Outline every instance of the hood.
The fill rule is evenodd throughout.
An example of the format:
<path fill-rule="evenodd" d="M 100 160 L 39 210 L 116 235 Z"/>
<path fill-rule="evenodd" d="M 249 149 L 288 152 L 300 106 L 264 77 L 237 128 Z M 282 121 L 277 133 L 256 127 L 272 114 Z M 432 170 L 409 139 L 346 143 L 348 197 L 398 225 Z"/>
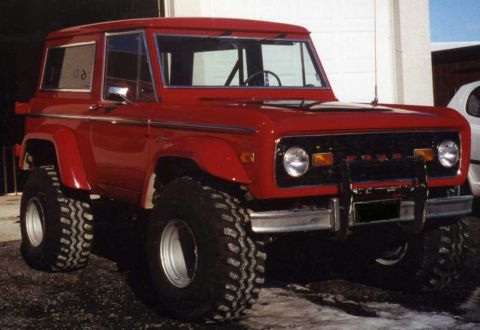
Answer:
<path fill-rule="evenodd" d="M 300 100 L 280 100 L 276 101 L 264 101 L 256 103 L 251 102 L 238 104 L 248 115 L 253 117 L 261 113 L 271 125 L 273 130 L 279 135 L 305 133 L 313 133 L 347 131 L 407 130 L 412 129 L 451 129 L 462 130 L 466 123 L 465 119 L 455 111 L 447 108 L 440 108 L 420 106 L 392 105 L 383 104 L 377 105 L 353 103 L 304 101 Z"/>
<path fill-rule="evenodd" d="M 157 113 L 161 115 L 161 120 L 198 124 L 232 126 L 254 130 L 258 133 L 265 133 L 275 137 L 290 135 L 316 134 L 346 132 L 429 130 L 443 130 L 447 129 L 461 131 L 468 127 L 466 120 L 457 112 L 451 109 L 420 106 L 381 104 L 377 105 L 353 103 L 307 101 L 299 99 L 277 100 L 265 100 L 251 99 L 247 100 L 221 99 L 210 99 L 201 101 L 170 104 L 164 103 L 159 108 Z"/>

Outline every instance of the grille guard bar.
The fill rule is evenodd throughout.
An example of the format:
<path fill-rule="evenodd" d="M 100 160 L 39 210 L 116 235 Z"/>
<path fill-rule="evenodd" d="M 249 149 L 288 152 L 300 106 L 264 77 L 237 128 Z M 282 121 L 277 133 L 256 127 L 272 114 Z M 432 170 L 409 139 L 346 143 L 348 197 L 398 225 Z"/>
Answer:
<path fill-rule="evenodd" d="M 354 161 L 343 160 L 340 165 L 341 197 L 330 199 L 328 208 L 310 210 L 288 210 L 257 212 L 249 210 L 253 231 L 257 233 L 275 233 L 296 232 L 318 230 L 327 230 L 336 233 L 337 238 L 346 238 L 350 228 L 385 223 L 412 222 L 411 230 L 415 233 L 420 233 L 428 219 L 463 216 L 471 213 L 473 196 L 457 196 L 428 199 L 427 173 L 424 158 L 410 157 L 405 162 L 405 166 L 413 166 L 415 177 L 413 185 L 408 187 L 409 194 L 413 200 L 402 200 L 400 204 L 399 217 L 357 223 L 353 220 L 352 209 L 355 201 L 362 192 L 353 188 L 351 178 L 351 166 Z M 375 202 L 375 199 L 370 199 L 369 202 Z"/>

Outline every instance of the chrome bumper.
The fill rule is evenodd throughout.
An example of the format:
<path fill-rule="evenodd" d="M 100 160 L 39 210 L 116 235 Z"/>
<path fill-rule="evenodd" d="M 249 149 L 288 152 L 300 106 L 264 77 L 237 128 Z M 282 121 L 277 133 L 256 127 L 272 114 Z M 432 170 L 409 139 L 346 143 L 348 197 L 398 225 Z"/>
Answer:
<path fill-rule="evenodd" d="M 327 230 L 335 232 L 340 230 L 340 203 L 338 198 L 331 198 L 328 208 L 311 210 L 290 210 L 259 212 L 249 211 L 253 231 L 257 233 L 280 233 L 310 231 L 321 230 Z M 473 196 L 455 196 L 457 197 L 434 198 L 426 200 L 425 208 L 426 220 L 430 219 L 439 218 L 463 216 L 471 213 Z M 415 203 L 412 201 L 402 201 L 400 207 L 400 216 L 397 218 L 367 222 L 357 223 L 349 221 L 348 227 L 356 227 L 382 223 L 406 222 L 415 220 L 414 209 Z"/>

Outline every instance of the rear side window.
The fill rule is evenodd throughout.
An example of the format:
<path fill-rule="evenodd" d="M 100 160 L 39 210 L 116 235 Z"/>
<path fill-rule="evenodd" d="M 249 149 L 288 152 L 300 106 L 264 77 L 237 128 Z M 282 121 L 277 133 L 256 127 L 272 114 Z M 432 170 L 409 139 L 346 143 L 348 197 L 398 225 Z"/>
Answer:
<path fill-rule="evenodd" d="M 91 91 L 92 76 L 94 63 L 95 47 L 94 43 L 81 44 L 61 46 L 61 47 L 48 48 L 42 82 L 41 89 L 46 90 L 74 91 L 87 92 Z"/>

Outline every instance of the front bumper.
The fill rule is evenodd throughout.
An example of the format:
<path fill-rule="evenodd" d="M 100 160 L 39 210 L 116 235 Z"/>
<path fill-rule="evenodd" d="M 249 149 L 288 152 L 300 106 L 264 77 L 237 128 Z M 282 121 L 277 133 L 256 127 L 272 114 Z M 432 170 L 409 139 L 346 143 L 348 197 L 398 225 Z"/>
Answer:
<path fill-rule="evenodd" d="M 341 204 L 338 198 L 331 198 L 328 208 L 311 210 L 288 210 L 259 212 L 249 211 L 253 231 L 257 233 L 279 233 L 298 232 L 322 230 L 337 232 L 342 230 L 341 211 Z M 453 197 L 426 199 L 424 220 L 452 217 L 460 217 L 471 213 L 473 196 L 457 196 Z M 373 221 L 356 223 L 350 218 L 348 222 L 348 227 L 358 227 L 384 223 L 392 223 L 411 222 L 416 220 L 415 213 L 415 201 L 402 201 L 400 204 L 400 216 L 395 218 L 383 219 Z"/>

